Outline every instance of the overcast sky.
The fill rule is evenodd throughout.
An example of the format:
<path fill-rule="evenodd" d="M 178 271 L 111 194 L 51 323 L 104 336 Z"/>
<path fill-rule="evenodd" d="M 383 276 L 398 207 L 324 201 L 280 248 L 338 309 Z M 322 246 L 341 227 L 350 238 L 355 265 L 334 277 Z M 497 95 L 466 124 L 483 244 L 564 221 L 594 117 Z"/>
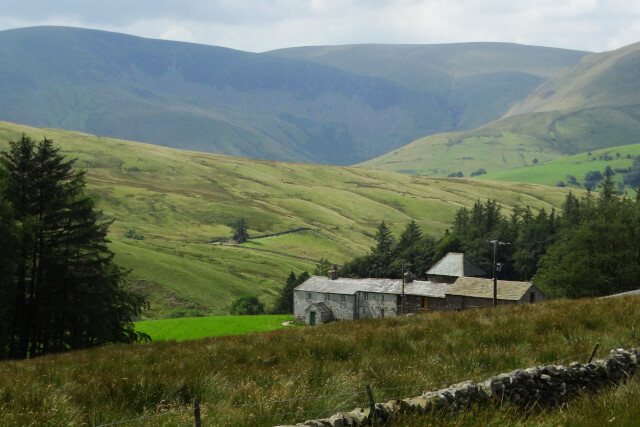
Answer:
<path fill-rule="evenodd" d="M 508 42 L 600 52 L 610 50 L 640 41 L 640 0 L 343 0 L 102 0 L 0 0 L 0 30 L 39 25 L 60 25 L 107 30 L 148 37 L 201 43 L 257 52 L 292 46 L 367 43 L 404 43 L 427 44 L 484 41 Z"/>

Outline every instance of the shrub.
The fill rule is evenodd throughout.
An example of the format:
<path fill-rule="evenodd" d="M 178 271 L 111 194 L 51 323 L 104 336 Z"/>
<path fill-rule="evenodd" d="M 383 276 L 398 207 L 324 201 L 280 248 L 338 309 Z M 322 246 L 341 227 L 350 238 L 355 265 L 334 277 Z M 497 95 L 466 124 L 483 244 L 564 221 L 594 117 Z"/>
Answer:
<path fill-rule="evenodd" d="M 264 314 L 264 303 L 260 302 L 257 296 L 248 294 L 240 297 L 233 301 L 231 305 L 231 313 L 235 315 L 249 315 Z"/>
<path fill-rule="evenodd" d="M 132 228 L 128 230 L 122 235 L 126 238 L 129 238 L 137 240 L 144 240 L 144 235 L 141 233 Z"/>
<path fill-rule="evenodd" d="M 486 170 L 483 168 L 478 169 L 478 170 L 471 173 L 471 177 L 477 176 L 485 174 L 487 174 Z"/>

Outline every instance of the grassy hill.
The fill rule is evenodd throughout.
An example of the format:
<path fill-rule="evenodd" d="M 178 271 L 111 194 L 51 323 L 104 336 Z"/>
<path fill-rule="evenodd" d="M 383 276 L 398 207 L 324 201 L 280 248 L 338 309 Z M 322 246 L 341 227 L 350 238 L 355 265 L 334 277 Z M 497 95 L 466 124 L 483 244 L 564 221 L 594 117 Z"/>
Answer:
<path fill-rule="evenodd" d="M 100 31 L 55 27 L 35 27 L 0 32 L 0 92 L 4 95 L 0 110 L 0 120 L 36 126 L 76 130 L 98 135 L 150 142 L 170 147 L 254 158 L 348 165 L 378 156 L 427 134 L 477 126 L 499 117 L 548 77 L 580 59 L 584 52 L 510 45 L 453 45 L 429 47 L 388 46 L 384 48 L 352 47 L 342 66 L 336 61 L 326 64 L 289 54 L 251 53 L 218 47 L 147 39 Z M 369 58 L 365 63 L 376 65 L 363 69 L 352 66 L 354 57 Z M 406 58 L 401 61 L 387 61 L 391 58 Z"/>
<path fill-rule="evenodd" d="M 609 349 L 636 346 L 640 341 L 640 296 L 609 299 L 562 300 L 459 312 L 436 312 L 408 317 L 362 320 L 254 334 L 179 342 L 163 342 L 135 345 L 117 345 L 36 358 L 32 360 L 0 362 L 0 425 L 88 424 L 97 425 L 147 416 L 144 426 L 193 424 L 192 412 L 188 411 L 197 397 L 204 407 L 202 414 L 204 424 L 269 426 L 295 423 L 366 405 L 365 386 L 371 384 L 376 401 L 384 402 L 393 398 L 416 396 L 427 390 L 445 387 L 466 379 L 481 381 L 495 374 L 542 364 L 568 364 L 573 361 L 587 361 L 596 342 L 601 345 L 596 357 L 606 357 Z M 464 425 L 606 425 L 613 419 L 621 425 L 633 425 L 640 415 L 640 386 L 636 378 L 625 385 L 596 396 L 587 395 L 563 405 L 561 409 L 536 407 L 524 413 L 504 404 L 430 418 L 421 418 L 399 423 L 403 425 L 424 425 L 428 423 Z"/>
<path fill-rule="evenodd" d="M 415 219 L 425 233 L 435 235 L 449 227 L 456 211 L 463 206 L 471 207 L 477 199 L 495 198 L 507 211 L 515 205 L 548 208 L 561 205 L 567 191 L 530 184 L 454 179 L 431 179 L 375 170 L 253 160 L 178 150 L 147 144 L 98 137 L 75 132 L 35 128 L 0 122 L 0 149 L 7 149 L 7 141 L 18 139 L 23 133 L 37 139 L 47 136 L 55 141 L 68 156 L 78 158 L 76 166 L 87 169 L 87 190 L 99 197 L 99 205 L 107 218 L 114 219 L 110 235 L 118 264 L 132 269 L 131 282 L 150 296 L 153 310 L 149 315 L 162 317 L 198 313 L 227 314 L 232 300 L 243 294 L 255 293 L 270 306 L 290 271 L 313 270 L 314 263 L 299 256 L 316 260 L 323 257 L 339 264 L 370 249 L 378 223 L 383 219 L 398 234 L 411 219 Z M 240 217 L 246 218 L 251 236 L 307 227 L 312 231 L 258 239 L 236 247 L 211 240 L 230 238 L 232 221 Z M 137 234 L 144 235 L 143 241 L 124 236 Z"/>
<path fill-rule="evenodd" d="M 588 171 L 599 171 L 603 173 L 608 165 L 613 169 L 626 169 L 630 167 L 635 157 L 640 155 L 640 144 L 634 144 L 610 148 L 569 156 L 527 167 L 507 170 L 485 174 L 477 177 L 479 179 L 496 180 L 514 182 L 525 182 L 553 186 L 561 182 L 569 186 L 567 175 L 573 175 L 580 184 L 584 186 L 584 178 Z M 623 184 L 623 174 L 618 173 L 613 177 L 617 183 Z"/>
<path fill-rule="evenodd" d="M 640 105 L 637 101 L 640 96 L 639 74 L 637 65 L 640 61 L 640 44 L 636 44 L 611 52 L 586 56 L 574 66 L 560 73 L 538 88 L 531 96 L 512 108 L 505 117 L 470 131 L 445 133 L 426 137 L 375 159 L 362 163 L 362 166 L 433 176 L 443 176 L 460 171 L 467 176 L 483 167 L 488 173 L 528 166 L 538 162 L 545 162 L 569 155 L 623 145 L 639 143 L 640 139 Z"/>

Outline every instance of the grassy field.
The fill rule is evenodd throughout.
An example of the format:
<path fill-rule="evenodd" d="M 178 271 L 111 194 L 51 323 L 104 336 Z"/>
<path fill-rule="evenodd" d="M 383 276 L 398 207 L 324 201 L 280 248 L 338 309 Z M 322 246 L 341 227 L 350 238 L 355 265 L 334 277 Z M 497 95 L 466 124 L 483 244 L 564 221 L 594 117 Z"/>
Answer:
<path fill-rule="evenodd" d="M 170 414 L 178 410 L 189 408 L 196 397 L 203 403 L 203 421 L 218 425 L 275 425 L 331 415 L 339 407 L 352 408 L 366 404 L 365 385 L 371 384 L 377 401 L 420 394 L 423 390 L 446 386 L 465 378 L 482 380 L 494 374 L 535 365 L 587 360 L 595 342 L 600 344 L 599 357 L 605 357 L 610 348 L 638 346 L 640 340 L 640 296 L 614 299 L 561 300 L 460 312 L 438 312 L 408 317 L 362 320 L 236 336 L 208 338 L 200 340 L 112 346 L 43 357 L 32 360 L 0 362 L 0 425 L 42 425 L 99 424 L 146 416 L 159 416 L 144 421 L 144 425 L 183 425 L 192 419 L 190 413 Z M 640 388 L 636 381 L 622 388 L 596 397 L 587 396 L 558 410 L 533 411 L 526 417 L 504 405 L 503 410 L 487 409 L 484 415 L 472 411 L 444 421 L 462 425 L 475 425 L 485 417 L 494 425 L 579 425 L 589 420 L 634 420 L 640 413 Z"/>
<path fill-rule="evenodd" d="M 47 136 L 62 147 L 64 154 L 78 158 L 77 166 L 87 169 L 87 191 L 97 196 L 106 218 L 115 220 L 109 231 L 118 264 L 131 270 L 131 284 L 148 295 L 153 306 L 147 317 L 168 317 L 196 312 L 205 315 L 228 314 L 231 301 L 241 295 L 254 292 L 271 308 L 289 272 L 313 271 L 315 262 L 295 257 L 300 256 L 314 260 L 324 257 L 337 264 L 367 252 L 372 245 L 376 226 L 384 219 L 396 234 L 413 218 L 426 234 L 437 235 L 450 226 L 456 211 L 463 206 L 470 207 L 479 199 L 495 198 L 508 211 L 515 205 L 531 205 L 534 209 L 558 207 L 568 191 L 529 184 L 456 179 L 430 179 L 376 170 L 254 160 L 176 150 L 152 145 L 98 137 L 75 132 L 33 128 L 0 122 L 0 150 L 6 149 L 8 141 L 18 139 L 23 133 L 37 139 Z M 239 217 L 246 218 L 251 236 L 307 227 L 313 231 L 254 240 L 239 246 L 204 243 L 217 239 L 229 239 L 232 234 L 230 226 Z M 123 236 L 130 230 L 143 236 L 143 241 Z"/>
<path fill-rule="evenodd" d="M 135 327 L 137 331 L 147 333 L 155 341 L 183 341 L 217 336 L 238 335 L 254 332 L 263 332 L 292 327 L 282 325 L 282 323 L 292 320 L 292 315 L 257 315 L 253 316 L 232 316 L 198 317 L 171 319 L 161 319 L 136 322 Z"/>
<path fill-rule="evenodd" d="M 584 177 L 587 172 L 596 170 L 604 173 L 605 168 L 609 165 L 612 169 L 619 168 L 625 169 L 630 167 L 634 158 L 640 154 L 640 144 L 631 145 L 609 148 L 565 157 L 536 165 L 486 174 L 478 177 L 480 179 L 497 180 L 513 182 L 521 182 L 534 183 L 552 186 L 560 182 L 567 183 L 567 175 L 573 175 L 580 183 L 584 184 Z M 622 175 L 618 174 L 613 178 L 618 182 L 622 183 Z"/>

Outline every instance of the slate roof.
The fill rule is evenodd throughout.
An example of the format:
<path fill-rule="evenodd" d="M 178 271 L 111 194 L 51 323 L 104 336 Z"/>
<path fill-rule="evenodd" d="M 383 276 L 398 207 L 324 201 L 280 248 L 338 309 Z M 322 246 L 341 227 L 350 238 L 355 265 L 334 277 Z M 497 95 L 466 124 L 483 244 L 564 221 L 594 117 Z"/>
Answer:
<path fill-rule="evenodd" d="M 402 294 L 402 279 L 378 279 L 374 278 L 360 279 L 340 278 L 333 280 L 323 276 L 313 276 L 294 289 L 297 291 L 303 291 L 352 295 L 358 292 L 364 292 L 394 294 L 398 295 Z M 410 283 L 405 283 L 405 295 L 414 295 L 432 297 L 444 298 L 446 292 L 451 285 L 444 283 L 438 283 L 427 281 L 414 281 Z"/>
<path fill-rule="evenodd" d="M 311 307 L 315 307 L 319 312 L 331 312 L 331 310 L 329 306 L 323 302 L 317 302 L 310 305 L 309 306 L 305 311 L 308 311 Z"/>
<path fill-rule="evenodd" d="M 599 298 L 607 298 L 620 297 L 632 295 L 640 295 L 640 289 L 636 290 L 634 290 L 616 294 L 605 296 Z"/>
<path fill-rule="evenodd" d="M 427 275 L 433 275 L 448 276 L 461 277 L 484 276 L 486 273 L 466 259 L 463 253 L 455 253 L 451 252 L 444 257 L 429 270 L 427 271 Z"/>
<path fill-rule="evenodd" d="M 489 279 L 470 277 L 460 277 L 454 282 L 446 293 L 448 295 L 456 295 L 483 298 L 493 298 L 493 280 Z M 506 281 L 498 280 L 497 285 L 497 299 L 515 301 L 520 300 L 527 292 L 534 285 L 530 282 Z"/>

